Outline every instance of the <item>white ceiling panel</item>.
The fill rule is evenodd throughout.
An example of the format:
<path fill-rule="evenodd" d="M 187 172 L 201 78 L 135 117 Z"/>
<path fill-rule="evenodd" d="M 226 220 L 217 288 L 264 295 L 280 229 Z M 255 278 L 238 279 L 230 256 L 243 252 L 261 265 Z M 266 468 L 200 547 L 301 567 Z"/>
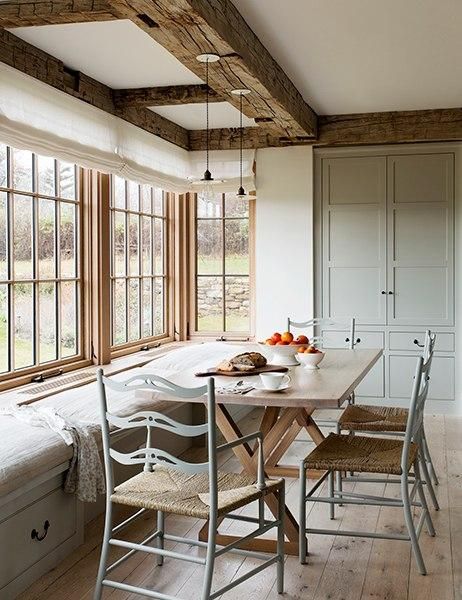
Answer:
<path fill-rule="evenodd" d="M 307 101 L 319 114 L 332 114 L 379 111 L 460 107 L 462 103 L 462 2 L 458 0 L 311 0 L 232 0 L 262 42 L 287 73 Z"/>
<path fill-rule="evenodd" d="M 205 129 L 206 119 L 206 108 L 205 104 L 184 104 L 184 105 L 153 107 L 150 109 L 158 114 L 188 129 L 196 130 Z M 239 127 L 239 110 L 232 105 L 226 102 L 220 102 L 209 104 L 209 115 L 210 128 Z M 255 125 L 254 120 L 243 115 L 243 126 L 251 126 Z"/>
<path fill-rule="evenodd" d="M 133 88 L 151 86 L 176 85 L 202 83 L 201 79 L 186 68 L 172 55 L 129 20 L 116 21 L 57 25 L 12 29 L 12 33 L 63 61 L 69 68 L 80 71 L 113 88 Z"/>

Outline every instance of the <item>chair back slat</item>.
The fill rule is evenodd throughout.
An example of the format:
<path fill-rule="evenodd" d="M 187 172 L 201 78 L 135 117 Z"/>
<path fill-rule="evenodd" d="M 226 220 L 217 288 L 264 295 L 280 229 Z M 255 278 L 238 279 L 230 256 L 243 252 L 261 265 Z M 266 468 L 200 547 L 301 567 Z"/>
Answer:
<path fill-rule="evenodd" d="M 337 319 L 318 317 L 312 318 L 305 321 L 295 321 L 289 317 L 287 321 L 287 331 L 291 332 L 291 328 L 304 329 L 312 329 L 313 331 L 312 341 L 322 346 L 324 341 L 322 335 L 315 335 L 317 330 L 324 327 L 327 328 L 338 328 L 347 332 L 348 332 L 348 336 L 345 340 L 345 347 L 348 348 L 353 349 L 356 344 L 355 334 L 356 324 L 355 318 Z"/>
<path fill-rule="evenodd" d="M 160 376 L 151 374 L 137 374 L 122 382 L 115 381 L 102 375 L 103 384 L 108 388 L 116 391 L 123 392 L 146 390 L 163 394 L 168 394 L 180 398 L 196 398 L 207 394 L 208 389 L 206 385 L 192 388 L 188 388 L 180 386 Z"/>
<path fill-rule="evenodd" d="M 209 466 L 209 462 L 201 463 L 191 463 L 182 460 L 176 457 L 164 450 L 156 448 L 144 447 L 129 453 L 122 453 L 110 448 L 110 456 L 119 463 L 125 465 L 146 464 L 146 462 L 154 463 L 179 470 L 189 474 L 203 473 L 208 471 Z"/>
<path fill-rule="evenodd" d="M 187 425 L 176 421 L 160 413 L 152 411 L 142 411 L 126 417 L 121 417 L 108 413 L 106 415 L 108 422 L 119 429 L 128 429 L 140 427 L 152 427 L 165 430 L 183 437 L 194 437 L 206 434 L 208 431 L 208 423 L 197 425 Z"/>
<path fill-rule="evenodd" d="M 423 430 L 424 411 L 429 389 L 431 367 L 436 339 L 436 335 L 427 329 L 425 339 L 424 350 L 423 355 L 418 358 L 415 373 L 406 429 L 401 464 L 404 473 L 407 468 L 409 453 L 412 441 L 419 444 L 422 438 Z"/>

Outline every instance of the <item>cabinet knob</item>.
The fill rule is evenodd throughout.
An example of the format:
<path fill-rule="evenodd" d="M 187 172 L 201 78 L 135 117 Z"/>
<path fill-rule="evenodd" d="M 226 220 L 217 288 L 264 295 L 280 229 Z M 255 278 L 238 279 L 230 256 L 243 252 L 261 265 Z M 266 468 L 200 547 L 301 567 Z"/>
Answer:
<path fill-rule="evenodd" d="M 387 294 L 386 293 L 386 291 L 382 290 L 381 293 L 383 295 Z"/>
<path fill-rule="evenodd" d="M 393 295 L 393 291 L 388 291 L 388 293 L 389 295 Z"/>
<path fill-rule="evenodd" d="M 43 528 L 43 533 L 41 534 L 35 529 L 33 529 L 31 533 L 31 537 L 32 539 L 36 539 L 38 542 L 42 541 L 46 538 L 48 531 L 50 527 L 50 523 L 47 519 L 44 523 Z"/>

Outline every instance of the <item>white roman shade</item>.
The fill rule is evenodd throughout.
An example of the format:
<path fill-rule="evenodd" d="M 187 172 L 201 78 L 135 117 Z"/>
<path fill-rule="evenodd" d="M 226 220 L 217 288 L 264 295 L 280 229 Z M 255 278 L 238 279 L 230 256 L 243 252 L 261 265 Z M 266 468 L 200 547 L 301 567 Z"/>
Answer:
<path fill-rule="evenodd" d="M 120 119 L 51 87 L 4 64 L 0 64 L 0 141 L 19 148 L 24 148 L 69 162 L 115 174 L 143 183 L 149 183 L 177 193 L 198 190 L 194 182 L 201 178 L 205 169 L 205 152 L 189 152 Z M 237 189 L 239 172 L 239 153 L 235 151 L 218 151 L 211 154 L 211 169 L 217 182 L 217 191 L 231 191 Z M 249 190 L 254 188 L 253 168 L 254 152 L 246 152 L 244 170 L 245 184 Z"/>

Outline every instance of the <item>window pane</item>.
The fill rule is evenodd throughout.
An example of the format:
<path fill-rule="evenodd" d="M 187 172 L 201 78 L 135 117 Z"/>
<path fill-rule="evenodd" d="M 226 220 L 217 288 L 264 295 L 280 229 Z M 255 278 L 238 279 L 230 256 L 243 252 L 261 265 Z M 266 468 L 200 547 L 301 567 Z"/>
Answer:
<path fill-rule="evenodd" d="M 33 284 L 29 283 L 21 283 L 13 285 L 14 319 L 14 365 L 15 369 L 31 366 L 34 362 L 34 346 L 33 342 L 34 336 L 34 314 L 33 291 Z"/>
<path fill-rule="evenodd" d="M 249 281 L 248 277 L 227 277 L 225 283 L 225 330 L 238 332 L 243 331 L 249 331 L 250 327 L 249 318 L 250 294 L 249 287 Z"/>
<path fill-rule="evenodd" d="M 112 193 L 113 201 L 113 206 L 117 208 L 126 208 L 126 202 L 125 193 L 126 195 L 125 186 L 125 180 L 119 177 L 115 176 L 113 179 L 113 195 Z"/>
<path fill-rule="evenodd" d="M 114 211 L 113 218 L 113 231 L 112 235 L 113 241 L 113 273 L 115 276 L 126 275 L 125 249 L 125 244 L 126 240 L 125 235 L 125 213 L 116 211 Z"/>
<path fill-rule="evenodd" d="M 55 241 L 56 237 L 55 218 L 55 201 L 52 200 L 38 199 L 38 244 L 39 274 L 39 278 L 55 278 Z"/>
<path fill-rule="evenodd" d="M 64 199 L 75 200 L 77 196 L 76 191 L 76 170 L 75 165 L 66 163 L 59 162 L 60 184 L 60 191 L 59 196 Z"/>
<path fill-rule="evenodd" d="M 8 331 L 8 285 L 0 285 L 0 372 L 8 371 L 9 366 L 8 363 L 9 348 Z"/>
<path fill-rule="evenodd" d="M 165 209 L 164 204 L 164 198 L 163 200 L 164 195 L 162 189 L 157 188 L 153 188 L 154 210 L 154 214 L 159 216 L 163 216 L 164 214 Z"/>
<path fill-rule="evenodd" d="M 6 145 L 0 143 L 0 187 L 7 187 L 7 149 Z"/>
<path fill-rule="evenodd" d="M 75 252 L 76 232 L 76 205 L 62 202 L 60 205 L 60 259 L 61 277 L 76 277 L 76 256 Z"/>
<path fill-rule="evenodd" d="M 0 192 L 0 279 L 8 279 L 8 274 L 7 253 L 8 249 L 7 228 L 7 196 L 6 192 Z"/>
<path fill-rule="evenodd" d="M 152 293 L 152 280 L 149 278 L 144 278 L 142 281 L 143 286 L 142 295 L 142 337 L 148 337 L 152 336 L 152 314 L 153 310 Z"/>
<path fill-rule="evenodd" d="M 77 354 L 77 323 L 76 300 L 76 286 L 75 282 L 61 282 L 60 285 L 61 296 L 60 300 L 61 308 L 61 354 L 63 358 Z"/>
<path fill-rule="evenodd" d="M 40 362 L 44 362 L 57 359 L 56 332 L 56 291 L 54 283 L 39 283 L 39 358 Z"/>
<path fill-rule="evenodd" d="M 164 314 L 165 314 L 165 292 L 164 288 L 165 284 L 163 278 L 156 278 L 155 281 L 155 325 L 155 335 L 161 335 L 166 333 L 166 326 Z"/>
<path fill-rule="evenodd" d="M 129 241 L 129 273 L 132 275 L 139 275 L 139 215 L 129 214 L 128 220 L 129 234 L 128 243 Z"/>
<path fill-rule="evenodd" d="M 14 195 L 14 238 L 13 242 L 14 264 L 14 274 L 16 279 L 31 279 L 33 275 L 33 255 L 32 251 L 33 237 L 33 222 L 32 217 L 33 201 L 31 197 L 26 196 Z"/>
<path fill-rule="evenodd" d="M 142 217 L 142 273 L 145 275 L 150 275 L 152 272 L 152 260 L 151 231 L 152 219 L 149 217 Z"/>
<path fill-rule="evenodd" d="M 158 218 L 154 218 L 154 244 L 155 266 L 154 264 L 155 273 L 158 275 L 164 274 L 164 224 L 165 220 Z"/>
<path fill-rule="evenodd" d="M 139 293 L 139 279 L 130 279 L 128 285 L 129 323 L 129 341 L 134 341 L 140 338 L 140 328 L 139 324 L 140 318 Z"/>
<path fill-rule="evenodd" d="M 51 196 L 55 196 L 55 161 L 53 158 L 37 156 L 38 182 L 38 192 L 44 195 Z"/>
<path fill-rule="evenodd" d="M 197 327 L 198 331 L 223 331 L 223 283 L 221 277 L 197 277 Z"/>
<path fill-rule="evenodd" d="M 128 210 L 139 211 L 139 192 L 140 194 L 139 188 L 140 186 L 136 183 L 128 180 Z"/>
<path fill-rule="evenodd" d="M 127 340 L 126 335 L 126 289 L 125 280 L 121 279 L 113 280 L 113 312 L 112 316 L 113 324 L 113 345 L 124 344 Z"/>
<path fill-rule="evenodd" d="M 231 274 L 249 274 L 249 224 L 247 219 L 225 220 L 225 272 Z"/>
<path fill-rule="evenodd" d="M 152 215 L 152 187 L 144 184 L 141 188 L 141 211 Z"/>
<path fill-rule="evenodd" d="M 211 199 L 207 200 L 203 199 L 199 194 L 197 200 L 197 217 L 219 218 L 223 216 L 222 213 L 222 206 L 223 202 L 221 193 L 217 195 Z"/>
<path fill-rule="evenodd" d="M 223 255 L 222 220 L 199 220 L 197 223 L 197 274 L 221 274 L 223 271 Z"/>
<path fill-rule="evenodd" d="M 225 195 L 225 217 L 248 217 L 249 213 L 249 201 L 246 199 L 242 199 L 237 197 L 230 193 Z"/>
<path fill-rule="evenodd" d="M 33 181 L 33 169 L 32 165 L 33 161 L 33 156 L 31 152 L 23 150 L 12 149 L 13 184 L 13 188 L 18 191 L 23 191 L 27 192 L 33 191 L 32 183 Z"/>

